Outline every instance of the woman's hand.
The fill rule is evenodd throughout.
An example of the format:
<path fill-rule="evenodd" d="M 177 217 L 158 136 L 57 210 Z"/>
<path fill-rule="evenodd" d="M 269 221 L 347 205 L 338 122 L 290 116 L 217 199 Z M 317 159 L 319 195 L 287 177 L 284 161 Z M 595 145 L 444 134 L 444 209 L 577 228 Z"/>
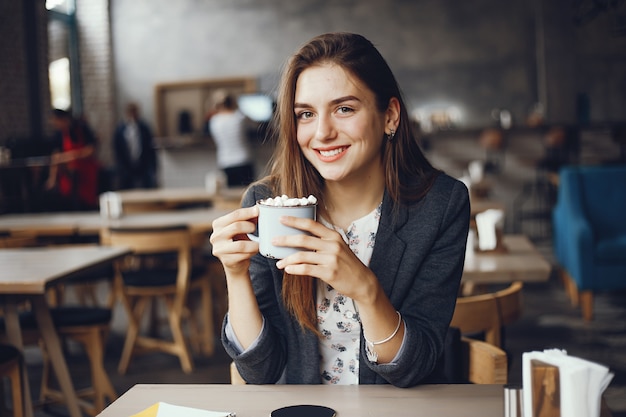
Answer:
<path fill-rule="evenodd" d="M 370 269 L 365 266 L 352 251 L 339 233 L 313 220 L 286 216 L 280 220 L 285 225 L 309 232 L 311 236 L 303 235 L 283 236 L 275 238 L 272 243 L 277 246 L 290 246 L 308 249 L 289 256 L 277 262 L 277 267 L 283 269 L 288 273 L 294 275 L 306 275 L 319 278 L 334 288 L 339 292 L 357 301 L 372 302 L 368 297 L 373 297 L 377 294 L 376 287 L 379 286 L 378 281 Z"/>
<path fill-rule="evenodd" d="M 254 206 L 247 208 L 241 208 L 234 211 L 217 219 L 212 223 L 213 231 L 210 237 L 210 241 L 212 245 L 212 252 L 221 262 L 227 275 L 247 274 L 250 262 L 250 258 L 259 251 L 259 246 L 257 242 L 252 241 L 247 237 L 247 233 L 253 233 L 256 227 L 255 221 L 258 216 L 258 208 Z"/>

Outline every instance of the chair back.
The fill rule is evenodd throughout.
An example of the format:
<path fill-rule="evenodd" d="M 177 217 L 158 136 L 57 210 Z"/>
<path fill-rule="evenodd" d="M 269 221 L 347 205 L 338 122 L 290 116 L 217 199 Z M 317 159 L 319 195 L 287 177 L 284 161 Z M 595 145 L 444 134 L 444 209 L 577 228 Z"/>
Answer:
<path fill-rule="evenodd" d="M 522 309 L 522 300 L 521 291 L 523 286 L 522 282 L 514 282 L 509 287 L 495 292 L 461 297 L 457 299 L 455 311 L 450 325 L 459 329 L 465 335 L 477 333 L 484 333 L 486 342 L 498 347 L 502 347 L 501 328 L 505 325 L 509 324 L 521 317 Z"/>
<path fill-rule="evenodd" d="M 482 294 L 473 296 L 461 297 L 457 299 L 455 311 L 450 325 L 459 329 L 464 335 L 481 333 L 485 333 L 485 340 L 494 345 L 500 346 L 501 342 L 500 327 L 501 323 L 498 313 L 498 309 L 496 301 L 492 294 Z"/>
<path fill-rule="evenodd" d="M 154 254 L 168 252 L 189 251 L 190 245 L 190 233 L 187 225 L 173 225 L 175 226 L 152 227 L 119 227 L 121 228 L 112 227 L 106 228 L 101 231 L 101 243 L 116 246 L 126 246 L 132 249 L 134 254 Z"/>
<path fill-rule="evenodd" d="M 523 297 L 522 295 L 523 283 L 518 281 L 513 283 L 508 287 L 504 289 L 495 292 L 494 297 L 498 305 L 499 314 L 502 326 L 510 324 L 520 319 L 523 311 Z"/>
<path fill-rule="evenodd" d="M 177 253 L 176 269 L 179 271 L 176 284 L 184 295 L 188 286 L 192 267 L 191 262 L 191 234 L 187 226 L 183 225 L 172 226 L 141 228 L 112 228 L 104 229 L 101 233 L 101 242 L 108 245 L 129 247 L 132 251 L 131 257 L 138 255 L 155 255 L 169 253 Z M 121 261 L 116 264 L 118 278 L 122 272 L 123 268 Z"/>

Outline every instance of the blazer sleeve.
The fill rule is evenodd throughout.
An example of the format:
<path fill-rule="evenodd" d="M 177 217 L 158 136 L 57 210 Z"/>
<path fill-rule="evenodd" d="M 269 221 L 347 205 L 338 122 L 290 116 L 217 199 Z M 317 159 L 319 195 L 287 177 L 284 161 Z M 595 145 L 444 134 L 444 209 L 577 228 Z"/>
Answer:
<path fill-rule="evenodd" d="M 222 342 L 226 351 L 235 362 L 240 374 L 250 384 L 267 384 L 276 383 L 282 375 L 287 359 L 287 328 L 289 321 L 283 308 L 279 305 L 280 295 L 280 289 L 275 282 L 282 282 L 282 277 L 277 274 L 278 269 L 271 265 L 277 261 L 264 258 L 261 254 L 257 254 L 252 257 L 249 270 L 256 298 L 265 321 L 262 333 L 258 337 L 256 346 L 240 354 L 228 341 L 225 335 L 224 325 L 222 331 Z M 254 205 L 257 200 L 269 197 L 269 190 L 262 186 L 252 186 L 242 200 L 242 206 L 246 207 Z"/>

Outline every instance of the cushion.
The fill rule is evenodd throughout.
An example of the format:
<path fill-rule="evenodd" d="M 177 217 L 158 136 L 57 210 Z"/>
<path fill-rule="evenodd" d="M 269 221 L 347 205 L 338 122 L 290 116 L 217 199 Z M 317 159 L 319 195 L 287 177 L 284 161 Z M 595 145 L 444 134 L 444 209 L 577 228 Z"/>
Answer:
<path fill-rule="evenodd" d="M 111 321 L 112 315 L 112 309 L 96 307 L 70 306 L 64 306 L 62 307 L 54 307 L 50 309 L 51 315 L 55 326 L 60 327 L 88 325 L 106 324 Z M 20 326 L 25 329 L 33 329 L 37 327 L 35 316 L 32 311 L 26 311 L 19 314 Z M 0 318 L 0 329 L 4 329 L 5 326 L 4 319 Z"/>
<path fill-rule="evenodd" d="M 0 363 L 8 362 L 12 360 L 21 356 L 21 352 L 15 346 L 8 344 L 0 344 Z"/>
<path fill-rule="evenodd" d="M 177 276 L 177 268 L 158 268 L 160 269 L 129 271 L 123 273 L 123 277 L 125 285 L 130 286 L 142 287 L 161 286 L 167 286 L 175 284 Z M 202 276 L 206 273 L 206 269 L 203 267 L 193 267 L 191 273 L 191 279 L 192 281 Z"/>

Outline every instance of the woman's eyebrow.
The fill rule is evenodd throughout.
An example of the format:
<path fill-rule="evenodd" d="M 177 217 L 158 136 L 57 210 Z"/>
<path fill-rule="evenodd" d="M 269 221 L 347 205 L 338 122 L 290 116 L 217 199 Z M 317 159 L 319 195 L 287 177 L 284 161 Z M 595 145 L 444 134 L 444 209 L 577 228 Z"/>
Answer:
<path fill-rule="evenodd" d="M 348 96 L 341 97 L 333 100 L 332 99 L 331 104 L 338 104 L 347 101 L 359 101 L 361 100 L 357 97 L 352 95 L 348 95 Z"/>
<path fill-rule="evenodd" d="M 332 105 L 336 105 L 344 102 L 353 100 L 356 101 L 362 101 L 357 97 L 352 95 L 348 95 L 331 100 L 330 103 Z M 305 103 L 296 103 L 298 102 L 294 103 L 294 108 L 309 108 L 313 107 L 312 105 Z"/>

